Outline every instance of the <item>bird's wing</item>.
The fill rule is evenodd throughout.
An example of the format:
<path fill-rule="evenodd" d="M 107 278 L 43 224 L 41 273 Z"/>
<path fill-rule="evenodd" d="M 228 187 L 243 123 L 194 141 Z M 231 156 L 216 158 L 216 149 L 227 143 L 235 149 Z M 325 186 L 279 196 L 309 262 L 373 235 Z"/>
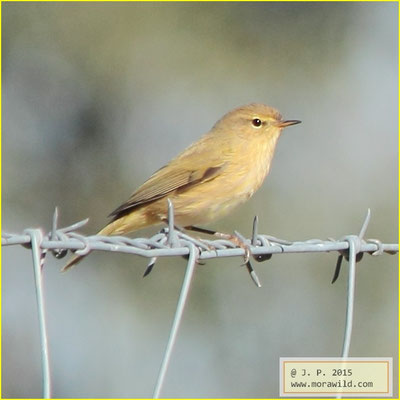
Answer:
<path fill-rule="evenodd" d="M 142 185 L 136 190 L 126 202 L 116 209 L 109 215 L 114 220 L 120 218 L 136 206 L 156 200 L 165 196 L 169 193 L 178 189 L 183 190 L 195 184 L 203 183 L 212 179 L 219 175 L 227 163 L 220 160 L 210 160 L 205 153 L 203 158 L 197 158 L 197 161 L 192 159 L 190 163 L 190 169 L 188 163 L 183 160 L 179 160 L 182 162 L 172 162 L 160 169 L 155 173 Z"/>

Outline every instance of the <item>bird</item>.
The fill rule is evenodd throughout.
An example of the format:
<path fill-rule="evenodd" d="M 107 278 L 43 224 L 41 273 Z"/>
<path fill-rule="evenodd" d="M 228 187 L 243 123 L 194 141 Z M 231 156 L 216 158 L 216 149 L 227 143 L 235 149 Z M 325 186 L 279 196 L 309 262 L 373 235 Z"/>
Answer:
<path fill-rule="evenodd" d="M 152 175 L 122 204 L 110 214 L 111 220 L 104 228 L 99 231 L 97 235 L 124 235 L 146 227 L 167 222 L 168 208 L 168 199 L 172 202 L 174 210 L 174 220 L 177 226 L 189 229 L 196 225 L 209 223 L 228 214 L 235 208 L 249 199 L 259 188 L 269 172 L 277 142 L 283 129 L 302 122 L 298 120 L 283 120 L 281 114 L 274 108 L 258 102 L 234 108 L 217 121 L 211 130 Z M 63 272 L 81 261 L 84 255 L 76 255 L 64 266 Z"/>

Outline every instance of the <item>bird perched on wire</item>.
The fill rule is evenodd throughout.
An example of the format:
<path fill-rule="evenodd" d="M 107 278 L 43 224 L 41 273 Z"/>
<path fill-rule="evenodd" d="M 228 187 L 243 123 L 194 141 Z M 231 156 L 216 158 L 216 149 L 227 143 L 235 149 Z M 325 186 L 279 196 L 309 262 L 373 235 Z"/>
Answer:
<path fill-rule="evenodd" d="M 281 114 L 275 109 L 266 105 L 253 103 L 234 109 L 222 117 L 213 128 L 166 165 L 157 171 L 132 194 L 130 198 L 110 214 L 111 220 L 98 234 L 103 235 L 123 235 L 149 226 L 167 222 L 168 198 L 172 201 L 174 208 L 174 220 L 178 226 L 189 228 L 195 225 L 208 223 L 229 213 L 237 206 L 249 199 L 260 186 L 269 172 L 277 141 L 283 128 L 300 123 L 298 120 L 282 120 Z M 62 270 L 66 270 L 81 260 L 85 256 L 75 255 Z"/>

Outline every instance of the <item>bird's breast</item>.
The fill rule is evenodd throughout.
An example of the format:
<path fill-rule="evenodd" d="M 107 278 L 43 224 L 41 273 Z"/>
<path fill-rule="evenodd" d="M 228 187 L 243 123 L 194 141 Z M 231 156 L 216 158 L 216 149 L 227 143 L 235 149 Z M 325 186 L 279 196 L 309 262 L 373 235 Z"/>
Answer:
<path fill-rule="evenodd" d="M 227 215 L 236 207 L 249 199 L 262 184 L 269 171 L 275 147 L 276 140 L 266 142 L 259 142 L 256 146 L 244 147 L 229 160 L 227 160 L 227 166 L 214 178 L 208 181 L 192 186 L 185 191 L 179 191 L 172 195 L 171 199 L 174 203 L 175 215 L 178 225 L 185 226 L 206 223 Z M 157 214 L 164 219 L 165 207 L 165 200 L 160 201 L 163 205 L 162 209 L 157 209 Z"/>
<path fill-rule="evenodd" d="M 244 152 L 244 156 L 242 162 L 233 163 L 233 170 L 236 169 L 237 181 L 238 186 L 242 188 L 244 196 L 251 197 L 255 191 L 259 189 L 269 172 L 278 136 L 263 141 L 259 141 L 256 145 L 251 146 L 248 150 Z"/>

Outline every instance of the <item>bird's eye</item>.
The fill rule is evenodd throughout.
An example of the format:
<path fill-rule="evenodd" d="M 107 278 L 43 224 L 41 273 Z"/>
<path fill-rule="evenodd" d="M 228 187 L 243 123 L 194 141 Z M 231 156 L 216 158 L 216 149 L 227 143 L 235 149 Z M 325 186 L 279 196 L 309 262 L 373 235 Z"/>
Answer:
<path fill-rule="evenodd" d="M 260 119 L 256 118 L 255 117 L 252 121 L 252 124 L 253 126 L 258 128 L 259 127 L 262 125 L 262 121 Z"/>

